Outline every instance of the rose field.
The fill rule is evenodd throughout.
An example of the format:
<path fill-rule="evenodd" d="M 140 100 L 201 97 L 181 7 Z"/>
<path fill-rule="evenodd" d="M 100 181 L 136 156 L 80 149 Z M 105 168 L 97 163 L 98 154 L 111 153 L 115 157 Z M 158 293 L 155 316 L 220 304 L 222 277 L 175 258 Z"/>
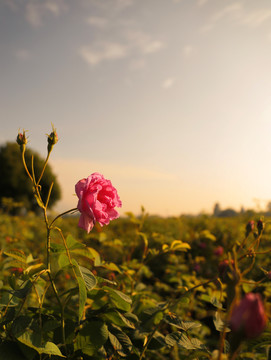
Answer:
<path fill-rule="evenodd" d="M 27 180 L 32 183 L 33 195 L 40 209 L 38 215 L 30 211 L 22 216 L 8 214 L 2 208 L 0 215 L 1 266 L 0 291 L 1 319 L 0 360 L 91 359 L 214 359 L 271 359 L 271 331 L 269 322 L 271 291 L 271 232 L 270 219 L 252 211 L 230 218 L 207 215 L 164 218 L 149 215 L 142 206 L 140 217 L 128 212 L 125 217 L 119 217 L 118 209 L 122 204 L 116 188 L 101 174 L 95 172 L 75 184 L 76 199 L 74 208 L 61 214 L 48 213 L 48 205 L 53 185 L 49 189 L 46 198 L 42 193 L 41 179 L 45 173 L 50 154 L 59 139 L 54 128 L 48 138 L 48 149 L 42 172 L 35 174 L 34 158 L 31 167 L 25 162 L 25 151 L 27 143 L 25 132 L 18 134 L 17 141 Z"/>

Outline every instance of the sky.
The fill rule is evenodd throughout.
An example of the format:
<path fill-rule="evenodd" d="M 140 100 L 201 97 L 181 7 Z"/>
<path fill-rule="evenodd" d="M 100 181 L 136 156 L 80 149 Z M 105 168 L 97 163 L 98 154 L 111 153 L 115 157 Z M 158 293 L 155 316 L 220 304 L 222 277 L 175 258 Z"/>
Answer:
<path fill-rule="evenodd" d="M 74 187 L 77 181 L 99 171 L 116 187 L 123 204 L 120 214 L 130 211 L 138 214 L 142 204 L 149 213 L 165 216 L 204 212 L 211 213 L 216 202 L 222 207 L 264 209 L 271 195 L 271 0 L 60 0 L 0 0 L 0 117 L 1 121 L 0 144 L 15 140 L 19 129 L 27 131 L 29 147 L 46 157 L 47 145 L 46 134 L 51 133 L 51 122 L 56 127 L 59 139 L 51 155 L 50 163 L 62 189 L 62 199 L 56 207 L 56 211 L 65 211 L 78 205 Z"/>

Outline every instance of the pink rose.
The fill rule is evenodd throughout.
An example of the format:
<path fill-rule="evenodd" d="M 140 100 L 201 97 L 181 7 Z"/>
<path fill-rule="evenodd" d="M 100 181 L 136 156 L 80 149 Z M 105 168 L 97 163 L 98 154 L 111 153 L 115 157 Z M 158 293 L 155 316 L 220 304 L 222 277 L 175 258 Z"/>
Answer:
<path fill-rule="evenodd" d="M 122 206 L 122 204 L 116 189 L 112 186 L 111 181 L 106 179 L 100 173 L 93 173 L 88 178 L 80 180 L 75 186 L 76 193 L 79 199 L 77 207 L 81 213 L 78 226 L 84 229 L 89 233 L 97 220 L 101 226 L 109 224 L 110 221 L 119 217 L 118 212 L 113 208 Z"/>
<path fill-rule="evenodd" d="M 267 323 L 267 319 L 264 308 L 261 298 L 259 294 L 252 293 L 248 293 L 234 308 L 232 313 L 230 322 L 231 328 L 233 332 L 240 333 L 248 339 L 257 337 L 263 332 L 265 328 Z"/>

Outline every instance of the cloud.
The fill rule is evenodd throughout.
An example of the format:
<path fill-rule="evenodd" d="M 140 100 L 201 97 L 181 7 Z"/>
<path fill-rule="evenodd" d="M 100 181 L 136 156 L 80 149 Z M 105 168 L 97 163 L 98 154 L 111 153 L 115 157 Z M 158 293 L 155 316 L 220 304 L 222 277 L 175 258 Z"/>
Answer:
<path fill-rule="evenodd" d="M 96 17 L 92 16 L 87 19 L 88 24 L 89 24 L 93 26 L 101 29 L 106 27 L 108 23 L 108 20 L 106 18 L 102 17 Z"/>
<path fill-rule="evenodd" d="M 271 10 L 264 9 L 256 11 L 252 12 L 251 12 L 243 16 L 242 21 L 242 23 L 246 24 L 252 27 L 257 27 L 261 25 L 269 19 L 270 19 L 271 15 Z"/>
<path fill-rule="evenodd" d="M 185 57 L 190 57 L 194 52 L 195 54 L 195 48 L 191 45 L 186 45 L 183 49 L 183 53 Z"/>
<path fill-rule="evenodd" d="M 200 7 L 205 5 L 208 1 L 209 0 L 198 0 L 197 3 L 199 7 L 200 5 Z"/>
<path fill-rule="evenodd" d="M 95 65 L 105 60 L 115 60 L 134 55 L 143 55 L 155 53 L 164 47 L 164 43 L 158 40 L 154 39 L 150 36 L 140 31 L 127 31 L 122 37 L 118 38 L 118 41 L 100 41 L 88 46 L 83 46 L 79 49 L 79 53 L 86 62 L 91 65 Z M 143 61 L 134 64 L 139 68 L 142 64 L 144 67 Z"/>
<path fill-rule="evenodd" d="M 31 56 L 30 52 L 28 50 L 24 49 L 19 49 L 21 50 L 17 50 L 15 53 L 16 57 L 21 60 L 25 61 L 29 59 Z"/>
<path fill-rule="evenodd" d="M 257 27 L 263 24 L 271 18 L 271 9 L 264 9 L 264 8 L 251 11 L 245 8 L 242 2 L 233 2 L 233 3 L 222 8 L 218 11 L 213 14 L 210 20 L 201 30 L 203 32 L 208 31 L 214 28 L 217 23 L 225 19 L 229 21 L 237 23 L 237 24 L 246 25 L 250 27 Z"/>
<path fill-rule="evenodd" d="M 166 79 L 165 80 L 162 85 L 163 88 L 168 89 L 172 87 L 175 82 L 175 79 L 171 77 Z"/>
<path fill-rule="evenodd" d="M 163 42 L 154 39 L 149 35 L 140 31 L 131 31 L 126 34 L 126 37 L 131 48 L 132 47 L 137 48 L 141 53 L 146 54 L 153 53 L 163 48 L 164 46 Z"/>
<path fill-rule="evenodd" d="M 5 4 L 13 11 L 17 11 L 18 9 L 18 4 L 15 4 L 17 3 L 13 0 L 2 0 L 4 1 L 4 5 Z"/>
<path fill-rule="evenodd" d="M 42 1 L 28 1 L 25 7 L 25 13 L 26 19 L 31 26 L 35 27 L 39 27 L 43 25 L 43 19 L 47 14 L 51 14 L 55 16 L 59 15 L 61 11 L 63 11 L 67 9 L 66 3 L 62 0 L 55 1 L 49 0 L 46 0 Z"/>
<path fill-rule="evenodd" d="M 126 47 L 118 43 L 113 43 L 107 42 L 109 43 L 103 43 L 92 46 L 85 46 L 81 47 L 80 52 L 79 50 L 81 56 L 87 63 L 91 65 L 95 65 L 99 63 L 104 60 L 113 60 L 122 58 L 126 56 L 127 55 L 127 51 Z"/>
<path fill-rule="evenodd" d="M 140 58 L 141 59 L 132 60 L 130 64 L 130 69 L 134 70 L 143 69 L 146 65 L 146 61 L 144 59 Z"/>

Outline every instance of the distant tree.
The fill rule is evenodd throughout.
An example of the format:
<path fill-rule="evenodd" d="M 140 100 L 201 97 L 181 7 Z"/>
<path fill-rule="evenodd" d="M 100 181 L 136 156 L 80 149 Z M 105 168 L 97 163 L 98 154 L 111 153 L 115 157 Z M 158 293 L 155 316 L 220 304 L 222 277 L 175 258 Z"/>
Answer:
<path fill-rule="evenodd" d="M 238 215 L 238 213 L 234 210 L 230 208 L 227 208 L 227 209 L 220 211 L 219 215 L 217 216 L 220 217 L 234 217 Z"/>
<path fill-rule="evenodd" d="M 213 213 L 214 216 L 219 216 L 219 215 L 221 211 L 221 209 L 219 203 L 215 203 Z"/>
<path fill-rule="evenodd" d="M 22 203 L 24 208 L 27 210 L 38 211 L 39 208 L 33 195 L 32 184 L 25 171 L 21 158 L 20 148 L 17 143 L 9 142 L 0 147 L 0 167 L 1 171 L 0 182 L 0 193 L 1 205 L 3 208 L 3 204 L 7 199 L 11 199 L 16 203 Z M 52 182 L 54 183 L 48 207 L 51 208 L 61 197 L 61 190 L 56 178 L 51 169 L 50 165 L 47 165 L 46 169 L 40 184 L 42 188 L 41 195 L 44 201 L 46 201 L 48 191 Z M 32 154 L 34 157 L 34 169 L 36 178 L 38 178 L 42 170 L 45 159 L 41 158 L 39 154 L 28 148 L 27 147 L 25 155 L 26 163 L 31 174 L 31 170 Z"/>

